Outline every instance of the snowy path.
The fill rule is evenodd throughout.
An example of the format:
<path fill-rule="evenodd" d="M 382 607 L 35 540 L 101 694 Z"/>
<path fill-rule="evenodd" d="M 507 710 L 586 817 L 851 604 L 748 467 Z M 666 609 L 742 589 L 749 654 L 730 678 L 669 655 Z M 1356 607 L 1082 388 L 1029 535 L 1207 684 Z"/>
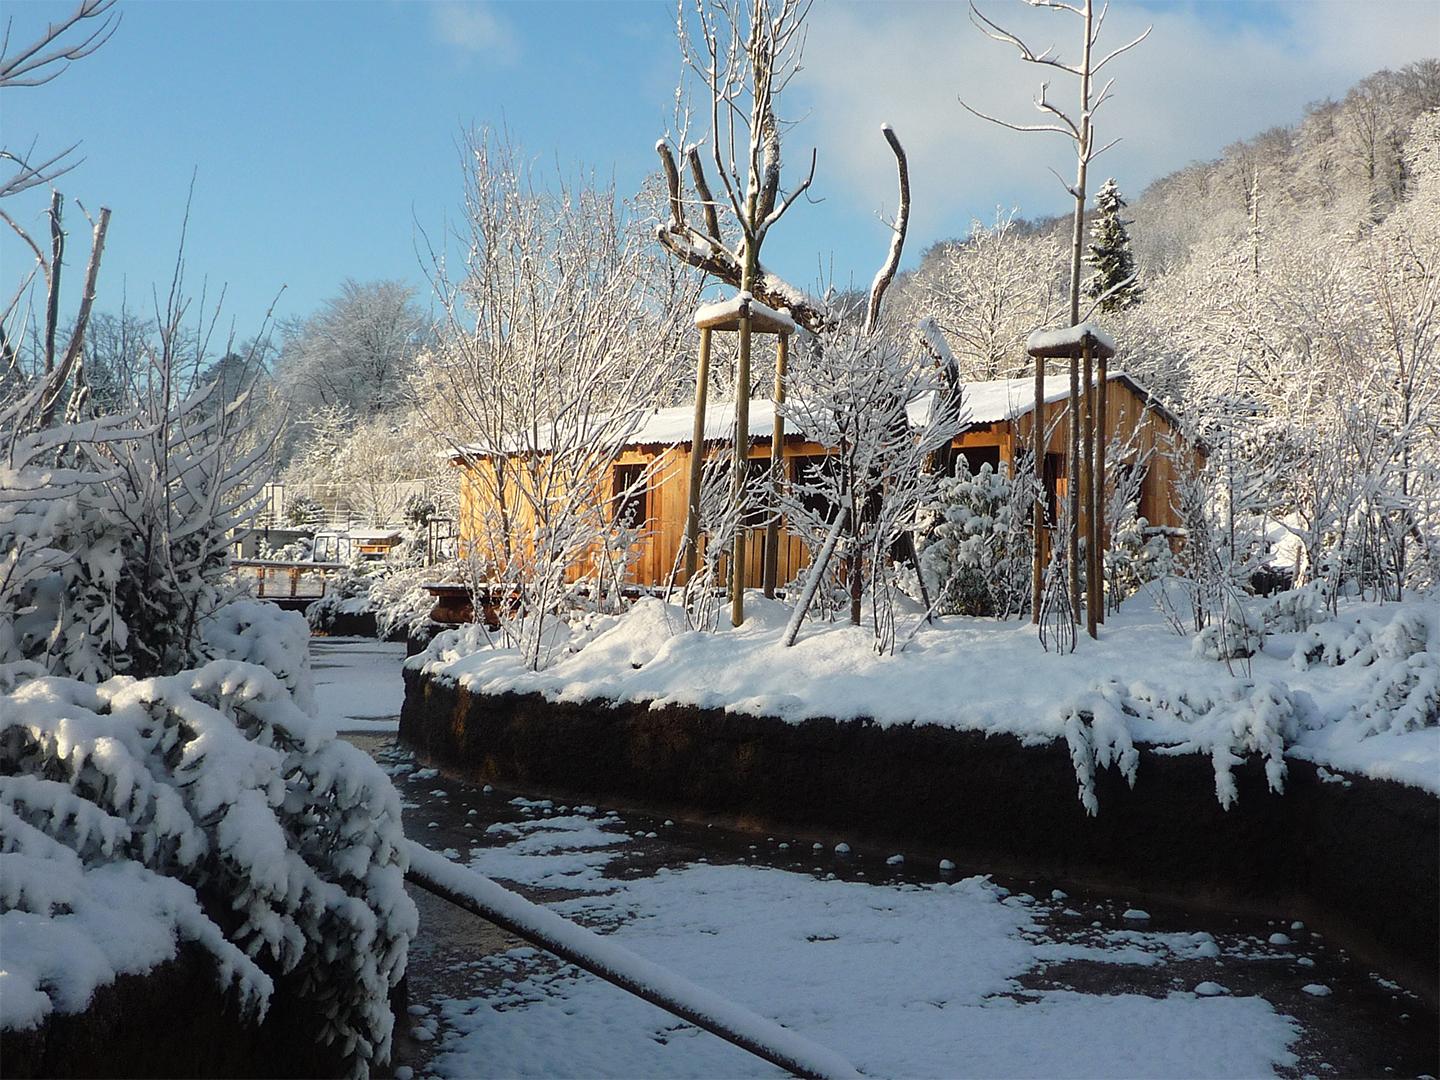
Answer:
<path fill-rule="evenodd" d="M 406 799 L 408 834 L 621 941 L 625 946 L 806 1035 L 876 1076 L 1257 1076 L 1434 1074 L 1436 1054 L 1422 1007 L 1301 927 L 1147 906 L 1151 919 L 1126 919 L 1132 902 L 1028 881 L 993 882 L 915 862 L 890 864 L 885 853 L 839 853 L 793 836 L 766 838 L 478 789 L 417 766 L 406 750 L 371 737 L 363 740 L 391 770 Z M 422 901 L 422 931 L 412 956 L 410 1037 L 398 1040 L 400 1060 L 418 1075 L 442 1077 L 633 1077 L 776 1076 L 778 1071 L 636 999 L 447 907 Z"/>
<path fill-rule="evenodd" d="M 885 852 L 837 852 L 830 839 L 757 836 L 485 790 L 423 768 L 381 731 L 394 728 L 401 701 L 401 647 L 363 640 L 318 639 L 311 644 L 321 710 L 355 738 L 387 765 L 405 799 L 407 833 L 688 977 L 841 1053 L 871 1076 L 1411 1076 L 1440 1071 L 1429 1016 L 1416 1001 L 1302 927 L 1145 905 L 1150 919 L 1126 919 L 1133 901 L 1023 880 L 987 880 L 916 859 L 891 864 Z M 409 1030 L 397 1041 L 398 1077 L 596 1077 L 777 1076 L 779 1071 L 422 893 L 422 930 L 411 954 Z"/>
<path fill-rule="evenodd" d="M 333 722 L 339 731 L 397 731 L 404 694 L 401 666 L 405 658 L 406 644 L 351 637 L 317 637 L 310 640 L 310 654 L 317 704 L 322 717 Z"/>

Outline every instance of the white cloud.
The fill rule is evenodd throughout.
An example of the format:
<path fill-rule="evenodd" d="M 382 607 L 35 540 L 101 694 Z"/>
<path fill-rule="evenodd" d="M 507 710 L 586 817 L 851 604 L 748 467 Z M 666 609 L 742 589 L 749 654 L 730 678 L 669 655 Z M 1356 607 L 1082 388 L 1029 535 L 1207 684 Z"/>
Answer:
<path fill-rule="evenodd" d="M 518 44 L 511 25 L 499 16 L 490 4 L 472 0 L 444 0 L 431 7 L 431 20 L 434 33 L 444 43 L 469 54 L 482 55 L 493 61 L 509 63 L 518 57 Z"/>
<path fill-rule="evenodd" d="M 891 4 L 831 4 L 814 8 L 799 90 L 811 112 L 790 138 L 792 158 L 811 140 L 818 144 L 825 184 L 863 212 L 893 201 L 893 165 L 877 131 L 882 121 L 892 123 L 908 149 L 915 195 L 915 232 L 920 243 L 962 229 L 966 215 L 1017 203 L 1030 215 L 1062 211 L 1067 197 L 1047 167 L 1068 176 L 1075 169 L 1069 144 L 1056 134 L 1018 134 L 975 119 L 959 106 L 959 96 L 981 111 L 1023 123 L 1042 119 L 1030 104 L 1044 75 L 1053 75 L 1049 97 L 1064 105 L 1077 94 L 1071 76 L 1020 62 L 1014 48 L 991 40 L 970 25 L 964 4 Z M 1100 141 L 1123 137 L 1094 167 L 1103 175 L 1115 174 L 1129 194 L 1196 158 L 1214 157 L 1231 142 L 1299 119 L 1306 103 L 1342 93 L 1370 72 L 1433 54 L 1440 39 L 1440 4 L 1388 0 L 1280 4 L 1262 21 L 1234 19 L 1234 7 L 1118 4 L 1109 13 L 1101 44 L 1118 45 L 1153 23 L 1151 38 L 1105 70 L 1116 77 L 1115 94 L 1095 119 Z M 1068 14 L 982 0 L 985 12 L 1038 47 L 1055 43 L 1064 57 L 1078 53 L 1078 20 Z"/>

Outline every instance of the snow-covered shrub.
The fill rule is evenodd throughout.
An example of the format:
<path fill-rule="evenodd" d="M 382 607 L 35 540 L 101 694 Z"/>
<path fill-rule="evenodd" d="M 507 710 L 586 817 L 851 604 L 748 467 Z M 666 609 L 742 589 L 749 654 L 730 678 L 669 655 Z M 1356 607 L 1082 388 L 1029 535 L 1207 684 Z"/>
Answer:
<path fill-rule="evenodd" d="M 81 1008 L 89 991 L 114 975 L 174 955 L 174 929 L 215 954 L 222 984 L 238 978 L 245 993 L 263 1009 L 271 987 L 256 965 L 272 974 L 291 973 L 325 1020 L 316 1037 L 350 1055 L 357 1076 L 388 1056 L 393 1021 L 387 996 L 402 974 L 418 917 L 402 885 L 406 864 L 399 797 L 381 768 L 363 751 L 336 738 L 333 729 L 302 712 L 275 674 L 254 664 L 217 660 L 198 669 L 140 680 L 120 676 L 95 685 L 44 675 L 35 663 L 0 667 L 0 866 L 0 920 L 7 963 L 5 994 L 33 1025 L 51 1010 Z M 35 934 L 58 945 L 71 940 L 92 985 L 82 990 L 49 982 L 53 966 L 22 944 Z M 150 943 L 143 956 L 120 948 L 122 937 Z M 247 641 L 238 619 L 231 638 Z"/>
<path fill-rule="evenodd" d="M 1129 729 L 1130 720 L 1172 724 L 1178 720 L 1194 734 L 1179 742 L 1155 746 L 1155 753 L 1174 755 L 1198 752 L 1208 754 L 1214 765 L 1217 801 L 1227 810 L 1239 796 L 1232 769 L 1253 753 L 1264 757 L 1267 782 L 1272 791 L 1283 792 L 1286 773 L 1285 748 L 1298 737 L 1302 724 L 1301 709 L 1292 691 L 1280 682 L 1235 680 L 1218 684 L 1202 693 L 1172 695 L 1142 683 L 1126 687 L 1111 679 L 1097 685 L 1091 693 L 1064 709 L 1058 718 L 1063 728 L 1076 774 L 1079 798 L 1091 816 L 1099 812 L 1094 786 L 1095 769 L 1115 764 L 1133 786 L 1139 762 Z"/>
<path fill-rule="evenodd" d="M 1079 799 L 1089 815 L 1098 816 L 1099 806 L 1094 786 L 1095 769 L 1115 765 L 1133 788 L 1140 758 L 1128 731 L 1126 698 L 1115 683 L 1107 682 L 1096 687 L 1093 692 L 1067 708 L 1062 716 L 1065 736 L 1076 775 Z"/>
<path fill-rule="evenodd" d="M 1264 642 L 1265 632 L 1260 617 L 1248 610 L 1236 597 L 1227 597 L 1221 610 L 1211 623 L 1198 633 L 1192 643 L 1192 655 L 1223 661 L 1249 658 L 1259 651 Z"/>
<path fill-rule="evenodd" d="M 331 631 L 339 616 L 356 616 L 375 613 L 369 592 L 375 578 L 384 572 L 384 563 L 355 561 L 328 582 L 325 594 L 306 608 L 306 618 L 311 628 L 322 633 Z"/>
<path fill-rule="evenodd" d="M 1029 486 L 984 464 L 973 475 L 962 466 L 959 474 L 940 480 L 937 497 L 929 509 L 938 518 L 921 550 L 921 566 L 938 613 L 1006 617 L 1023 613 L 1028 606 L 1030 587 L 1031 537 L 1028 525 Z"/>
<path fill-rule="evenodd" d="M 1119 604 L 1137 592 L 1147 583 L 1172 571 L 1174 560 L 1169 541 L 1163 534 L 1151 533 L 1147 518 L 1128 513 L 1114 526 L 1110 539 L 1110 546 L 1104 553 L 1107 600 L 1112 610 L 1118 609 Z"/>
<path fill-rule="evenodd" d="M 269 670 L 290 693 L 298 706 L 307 713 L 314 713 L 314 687 L 309 660 L 310 627 L 299 612 L 285 611 L 269 601 L 235 600 L 219 609 L 203 627 L 202 648 L 208 658 L 240 661 L 259 665 Z"/>
<path fill-rule="evenodd" d="M 302 493 L 293 496 L 285 505 L 285 517 L 288 524 L 297 528 L 315 528 L 323 522 L 325 514 L 323 506 L 314 498 L 309 495 Z"/>
<path fill-rule="evenodd" d="M 230 597 L 224 582 L 232 533 L 245 525 L 265 451 L 264 443 L 242 448 L 237 427 L 244 402 L 217 403 L 214 382 L 177 401 L 170 387 L 141 397 L 131 415 L 59 424 L 43 404 L 63 389 L 56 377 L 38 379 L 0 408 L 0 545 L 8 552 L 0 567 L 0 663 L 33 659 L 52 673 L 97 681 L 121 672 L 140 676 L 177 671 L 201 659 L 200 640 L 204 620 Z"/>
<path fill-rule="evenodd" d="M 311 627 L 319 632 L 333 632 L 339 617 L 373 615 L 378 637 L 389 640 L 402 640 L 419 632 L 426 626 L 435 604 L 434 597 L 421 586 L 436 581 L 460 580 L 460 569 L 454 566 L 428 566 L 415 559 L 407 559 L 403 550 L 382 562 L 357 561 L 331 581 L 324 596 L 309 606 L 305 615 Z"/>
<path fill-rule="evenodd" d="M 1364 666 L 1386 659 L 1404 659 L 1431 648 L 1432 631 L 1430 622 L 1415 609 L 1402 609 L 1391 618 L 1366 614 L 1355 615 L 1311 626 L 1294 652 L 1294 664 L 1300 671 L 1317 663 L 1332 667 L 1351 662 Z"/>
<path fill-rule="evenodd" d="M 1260 615 L 1265 631 L 1273 634 L 1304 632 L 1317 623 L 1327 621 L 1330 617 L 1324 598 L 1315 582 L 1308 585 L 1286 590 L 1270 597 L 1260 610 Z"/>

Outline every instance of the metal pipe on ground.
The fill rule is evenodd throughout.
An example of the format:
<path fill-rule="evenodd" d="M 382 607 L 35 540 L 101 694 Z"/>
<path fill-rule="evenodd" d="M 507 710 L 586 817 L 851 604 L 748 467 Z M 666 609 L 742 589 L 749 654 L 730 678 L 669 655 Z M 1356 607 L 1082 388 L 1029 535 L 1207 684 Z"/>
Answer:
<path fill-rule="evenodd" d="M 597 976 L 797 1076 L 819 1080 L 860 1077 L 860 1073 L 841 1056 L 684 978 L 518 895 L 482 875 L 461 866 L 415 842 L 407 841 L 408 881 Z"/>

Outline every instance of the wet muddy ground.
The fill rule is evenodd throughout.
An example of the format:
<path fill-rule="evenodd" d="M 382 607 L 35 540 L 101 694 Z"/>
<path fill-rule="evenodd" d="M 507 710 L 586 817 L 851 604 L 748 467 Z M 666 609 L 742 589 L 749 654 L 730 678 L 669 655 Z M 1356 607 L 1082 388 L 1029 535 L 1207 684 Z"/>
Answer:
<path fill-rule="evenodd" d="M 991 879 L 1009 893 L 1003 903 L 1024 905 L 1034 919 L 1025 939 L 1055 958 L 1022 974 L 1006 993 L 1021 1003 L 1060 989 L 1098 997 L 1130 994 L 1156 998 L 1188 993 L 1262 998 L 1297 1023 L 1301 1033 L 1288 1047 L 1295 1060 L 1276 1067 L 1278 1076 L 1440 1076 L 1440 1040 L 1436 1018 L 1419 1000 L 1308 928 L 1284 917 L 1266 919 L 1097 893 L 1052 882 L 995 875 Z M 558 832 L 548 854 L 567 872 L 512 883 L 532 900 L 555 903 L 699 864 L 765 866 L 813 880 L 863 882 L 883 893 L 960 880 L 986 868 L 946 865 L 893 852 L 837 848 L 836 838 L 754 834 L 712 824 L 656 818 L 642 812 L 571 806 L 528 793 L 473 786 L 424 767 L 390 735 L 349 735 L 389 769 L 404 797 L 406 833 L 462 862 L 503 855 L 520 834 L 550 818 L 572 830 L 574 866 L 566 865 L 566 832 Z M 396 1043 L 396 1076 L 462 1075 L 476 1059 L 443 1055 L 464 1005 L 492 995 L 509 1009 L 531 1003 L 515 991 L 527 975 L 550 974 L 564 966 L 492 926 L 414 888 L 422 930 L 412 950 L 409 979 L 410 1016 L 402 1021 Z M 597 829 L 624 841 L 595 858 Z M 504 881 L 503 860 L 488 869 Z M 604 925 L 612 913 L 590 921 Z"/>

